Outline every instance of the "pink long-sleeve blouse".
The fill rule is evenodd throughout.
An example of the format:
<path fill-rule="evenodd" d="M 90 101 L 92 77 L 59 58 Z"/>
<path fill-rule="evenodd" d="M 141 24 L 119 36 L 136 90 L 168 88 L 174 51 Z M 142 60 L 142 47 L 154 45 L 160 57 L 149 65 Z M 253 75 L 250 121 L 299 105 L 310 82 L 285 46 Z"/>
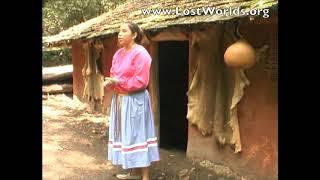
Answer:
<path fill-rule="evenodd" d="M 110 76 L 115 78 L 120 81 L 115 85 L 113 87 L 114 90 L 120 93 L 127 93 L 136 91 L 144 89 L 148 86 L 149 80 L 149 76 L 152 58 L 144 47 L 140 45 L 137 45 L 130 50 L 126 52 L 124 48 L 121 48 L 114 54 L 112 62 L 112 66 L 110 70 Z"/>

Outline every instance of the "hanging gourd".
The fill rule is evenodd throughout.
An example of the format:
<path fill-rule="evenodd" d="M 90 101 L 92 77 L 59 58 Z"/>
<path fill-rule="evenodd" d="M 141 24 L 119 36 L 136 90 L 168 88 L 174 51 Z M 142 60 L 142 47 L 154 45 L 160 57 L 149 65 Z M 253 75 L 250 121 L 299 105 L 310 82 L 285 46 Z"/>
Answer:
<path fill-rule="evenodd" d="M 237 68 L 248 69 L 255 65 L 256 61 L 256 57 L 254 48 L 247 42 L 244 40 L 239 40 L 227 48 L 226 52 L 225 50 L 224 59 L 226 64 L 230 67 Z"/>
<path fill-rule="evenodd" d="M 227 66 L 234 68 L 248 69 L 255 65 L 256 61 L 256 56 L 254 48 L 246 41 L 240 33 L 239 30 L 239 24 L 237 25 L 235 35 L 236 35 L 238 40 L 227 48 L 224 54 L 224 60 Z"/>

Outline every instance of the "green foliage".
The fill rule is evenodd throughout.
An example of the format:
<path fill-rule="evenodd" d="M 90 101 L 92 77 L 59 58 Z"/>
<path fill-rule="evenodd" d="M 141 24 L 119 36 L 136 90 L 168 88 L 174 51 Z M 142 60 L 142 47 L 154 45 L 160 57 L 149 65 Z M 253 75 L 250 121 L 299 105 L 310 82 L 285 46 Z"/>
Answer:
<path fill-rule="evenodd" d="M 43 0 L 43 6 L 42 10 L 43 18 L 42 16 L 43 24 L 43 36 L 47 36 L 56 34 L 73 26 L 81 23 L 98 16 L 101 14 L 113 9 L 118 5 L 127 1 L 128 0 Z M 42 61 L 44 66 L 50 66 L 66 64 L 71 63 L 71 58 L 70 49 L 66 49 L 64 50 L 55 51 L 49 52 L 43 52 Z"/>
<path fill-rule="evenodd" d="M 97 16 L 114 8 L 118 5 L 126 1 L 127 0 L 43 0 L 43 34 L 44 36 L 56 34 L 70 27 L 75 25 L 86 21 Z"/>
<path fill-rule="evenodd" d="M 63 50 L 47 51 L 43 51 L 42 54 L 42 66 L 45 67 L 49 67 L 61 65 L 67 65 L 72 63 L 71 60 L 72 60 L 71 53 L 71 49 L 61 49 Z"/>

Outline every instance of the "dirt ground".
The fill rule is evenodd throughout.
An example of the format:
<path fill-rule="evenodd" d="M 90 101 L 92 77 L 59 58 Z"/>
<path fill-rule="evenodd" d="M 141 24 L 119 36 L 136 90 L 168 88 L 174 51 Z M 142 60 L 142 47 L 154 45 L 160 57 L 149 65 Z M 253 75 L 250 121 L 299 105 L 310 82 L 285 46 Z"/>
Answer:
<path fill-rule="evenodd" d="M 67 179 L 115 180 L 115 174 L 126 172 L 120 168 L 122 167 L 114 166 L 106 160 L 107 154 L 107 150 L 108 118 L 104 115 L 100 113 L 90 113 L 87 109 L 86 105 L 77 100 L 65 95 L 52 95 L 43 97 L 43 180 Z M 185 158 L 185 152 L 174 150 L 160 149 L 160 161 L 153 164 L 150 170 L 151 179 L 158 180 L 164 179 L 169 180 L 217 180 L 244 179 L 234 173 L 226 167 L 216 165 L 211 162 L 207 161 L 190 160 Z"/>

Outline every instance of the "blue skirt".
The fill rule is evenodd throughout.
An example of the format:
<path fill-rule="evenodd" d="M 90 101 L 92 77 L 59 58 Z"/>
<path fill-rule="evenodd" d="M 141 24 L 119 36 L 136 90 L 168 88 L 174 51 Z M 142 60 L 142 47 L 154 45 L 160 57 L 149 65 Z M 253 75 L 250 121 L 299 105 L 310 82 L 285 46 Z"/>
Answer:
<path fill-rule="evenodd" d="M 126 95 L 118 94 L 114 94 L 112 98 L 109 128 L 108 157 L 108 159 L 115 165 L 122 165 L 123 169 L 143 167 L 147 167 L 150 166 L 151 162 L 160 160 L 157 139 L 154 126 L 154 122 L 149 93 L 148 93 L 147 89 L 136 93 Z"/>

